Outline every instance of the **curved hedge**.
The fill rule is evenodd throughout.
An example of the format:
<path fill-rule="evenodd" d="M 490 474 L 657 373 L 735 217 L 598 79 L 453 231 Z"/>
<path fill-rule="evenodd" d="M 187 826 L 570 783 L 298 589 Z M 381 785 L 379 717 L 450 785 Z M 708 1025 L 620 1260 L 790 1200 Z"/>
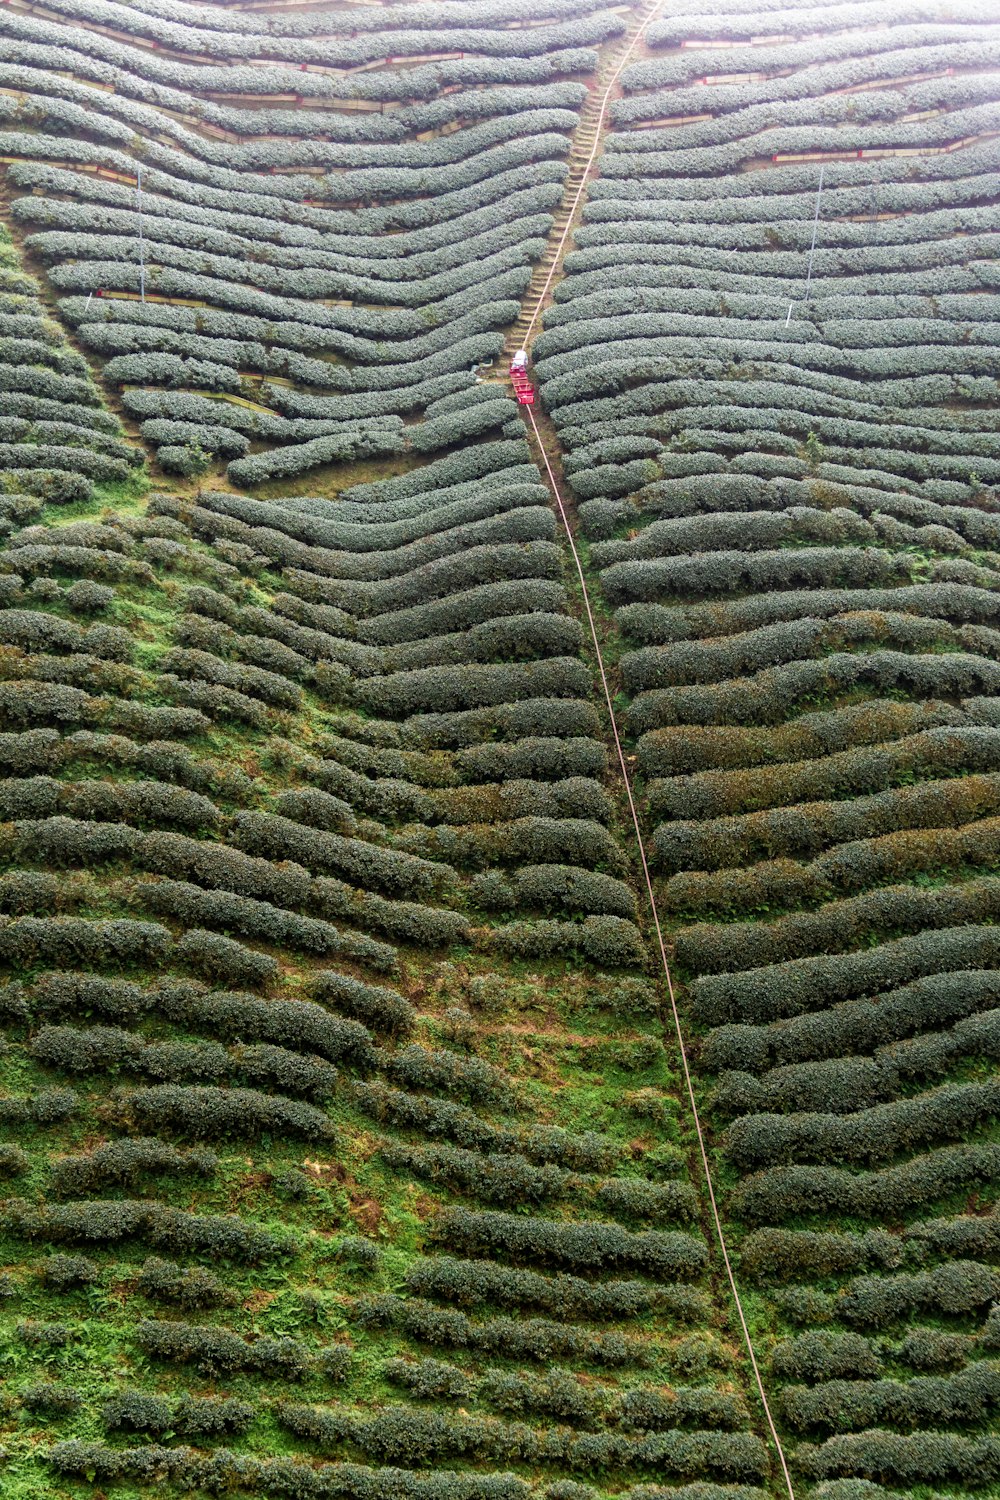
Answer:
<path fill-rule="evenodd" d="M 759 1500 L 768 1462 L 749 1422 L 702 1235 L 660 1226 L 699 1222 L 654 985 L 616 971 L 647 968 L 596 702 L 549 500 L 509 395 L 475 372 L 502 353 L 575 172 L 565 162 L 601 44 L 611 72 L 642 24 L 581 0 L 267 15 L 152 0 L 128 15 L 97 0 L 57 0 L 43 13 L 4 13 L 3 142 L 18 220 L 78 343 L 107 377 L 179 491 L 138 505 L 134 454 L 12 258 L 0 255 L 2 650 L 0 953 L 13 1068 L 3 1169 L 32 1184 L 2 1212 L 12 1237 L 62 1248 L 24 1282 L 45 1315 L 22 1326 L 31 1359 L 54 1360 L 96 1295 L 107 1323 L 80 1396 L 30 1388 L 10 1442 L 30 1468 L 52 1421 L 74 1436 L 49 1453 L 58 1480 L 393 1500 L 596 1500 L 598 1485 L 634 1500 Z M 624 755 L 634 758 L 661 917 L 692 1048 L 739 1276 L 755 1283 L 754 1338 L 794 1473 L 853 1500 L 896 1487 L 991 1484 L 995 1270 L 996 945 L 998 450 L 992 15 L 976 0 L 943 19 L 917 0 L 865 4 L 677 13 L 650 26 L 651 55 L 630 65 L 533 365 L 587 542 L 583 565 L 604 588 Z M 333 1462 L 230 1451 L 258 1403 L 166 1401 L 113 1375 L 140 1355 L 262 1392 L 260 1412 Z M 129 1245 L 148 1255 L 120 1298 L 103 1265 Z M 415 1399 L 386 1405 L 368 1379 L 376 1362 Z M 275 1260 L 284 1290 L 245 1284 L 244 1266 Z M 144 1448 L 92 1442 L 99 1430 L 146 1433 Z M 270 1391 L 301 1380 L 301 1404 L 275 1407 Z M 56 533 L 51 504 L 80 507 Z"/>

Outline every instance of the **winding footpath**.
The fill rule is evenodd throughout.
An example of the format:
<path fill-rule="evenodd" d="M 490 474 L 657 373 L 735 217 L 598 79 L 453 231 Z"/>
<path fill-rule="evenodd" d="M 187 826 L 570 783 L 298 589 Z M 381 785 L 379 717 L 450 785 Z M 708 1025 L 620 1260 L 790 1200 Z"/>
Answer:
<path fill-rule="evenodd" d="M 789 1500 L 797 1500 L 788 1460 L 776 1423 L 729 1250 L 712 1173 L 705 1127 L 701 1117 L 665 937 L 660 919 L 638 807 L 614 705 L 614 699 L 586 575 L 574 534 L 572 501 L 566 495 L 550 456 L 559 450 L 558 434 L 548 417 L 533 405 L 520 407 L 563 528 L 576 573 L 607 714 L 612 742 L 632 825 L 653 932 L 666 987 L 669 1009 L 684 1080 L 684 1090 L 696 1137 L 711 1223 L 769 1437 L 780 1467 L 782 1487 Z M 548 250 L 539 262 L 520 314 L 505 345 L 506 357 L 522 347 L 529 352 L 570 244 L 586 194 L 589 177 L 601 150 L 607 111 L 621 76 L 642 41 L 648 25 L 658 16 L 664 0 L 655 0 L 635 14 L 622 51 L 612 58 L 613 72 L 602 90 L 599 85 L 585 104 L 573 143 L 567 198 L 557 213 Z"/>

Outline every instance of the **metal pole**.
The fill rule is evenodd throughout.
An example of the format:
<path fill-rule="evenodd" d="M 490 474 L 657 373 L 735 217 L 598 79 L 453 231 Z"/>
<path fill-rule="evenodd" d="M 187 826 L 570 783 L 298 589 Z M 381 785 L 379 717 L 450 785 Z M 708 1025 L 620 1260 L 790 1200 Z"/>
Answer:
<path fill-rule="evenodd" d="M 808 301 L 813 269 L 813 263 L 817 239 L 821 199 L 823 188 L 824 167 L 821 163 L 811 244 L 810 248 L 804 300 Z"/>
<path fill-rule="evenodd" d="M 824 166 L 821 163 L 814 216 L 812 236 L 808 262 L 807 275 L 803 300 L 808 300 L 813 268 L 813 263 L 817 240 L 820 209 L 823 188 Z M 785 327 L 790 326 L 794 302 L 790 302 L 786 318 Z"/>
<path fill-rule="evenodd" d="M 880 158 L 875 157 L 872 189 L 872 210 L 870 222 L 869 243 L 874 245 L 878 236 L 878 226 L 880 183 Z"/>
<path fill-rule="evenodd" d="M 140 300 L 144 305 L 145 299 L 145 285 L 144 250 L 143 224 L 142 209 L 141 166 L 137 166 L 137 205 L 140 272 L 139 278 Z"/>

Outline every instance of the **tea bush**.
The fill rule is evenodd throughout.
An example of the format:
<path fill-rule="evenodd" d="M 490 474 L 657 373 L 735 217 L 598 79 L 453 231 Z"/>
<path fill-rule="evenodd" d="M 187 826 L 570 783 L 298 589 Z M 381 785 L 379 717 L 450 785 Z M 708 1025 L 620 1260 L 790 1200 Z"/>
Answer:
<path fill-rule="evenodd" d="M 535 1259 L 545 1263 L 592 1269 L 613 1265 L 630 1266 L 658 1275 L 668 1274 L 678 1279 L 694 1279 L 705 1263 L 705 1251 L 701 1240 L 681 1232 L 647 1231 L 631 1232 L 614 1225 L 596 1222 L 571 1223 L 492 1212 L 475 1213 L 465 1209 L 446 1210 L 440 1217 L 435 1230 L 437 1240 L 471 1255 L 502 1244 L 513 1259 Z"/>
<path fill-rule="evenodd" d="M 111 1098 L 109 1109 L 112 1115 L 140 1128 L 153 1126 L 175 1131 L 195 1139 L 210 1139 L 234 1135 L 238 1137 L 275 1133 L 297 1135 L 313 1141 L 328 1139 L 334 1135 L 334 1126 L 324 1113 L 311 1105 L 252 1089 L 169 1085 L 140 1089 L 118 1090 Z"/>
<path fill-rule="evenodd" d="M 236 1371 L 247 1370 L 287 1380 L 297 1380 L 304 1377 L 309 1367 L 309 1356 L 304 1346 L 294 1338 L 261 1336 L 250 1342 L 220 1327 L 184 1323 L 143 1321 L 137 1326 L 136 1339 L 148 1357 L 183 1363 L 193 1363 L 202 1374 L 215 1377 Z"/>

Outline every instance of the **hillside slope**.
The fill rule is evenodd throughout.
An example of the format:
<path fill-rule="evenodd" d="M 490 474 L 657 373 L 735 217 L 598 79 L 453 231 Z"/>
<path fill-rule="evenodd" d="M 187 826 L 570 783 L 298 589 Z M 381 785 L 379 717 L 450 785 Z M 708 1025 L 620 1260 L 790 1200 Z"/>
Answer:
<path fill-rule="evenodd" d="M 997 21 L 982 0 L 670 11 L 569 0 L 214 5 L 175 0 L 12 0 L 0 10 L 4 280 L 0 654 L 0 1067 L 4 1496 L 250 1495 L 398 1500 L 873 1500 L 990 1490 L 997 1477 L 996 962 L 998 735 L 995 258 Z M 543 456 L 509 395 L 498 358 L 555 287 L 534 347 Z M 635 833 L 646 845 L 693 1071 L 687 1090 Z M 567 483 L 566 532 L 543 457 Z M 584 223 L 560 259 L 584 181 Z M 620 770 L 640 794 L 635 828 Z"/>
<path fill-rule="evenodd" d="M 716 1084 L 709 1117 L 728 1164 L 727 1228 L 770 1334 L 768 1385 L 797 1480 L 972 1489 L 995 1484 L 997 1346 L 997 995 L 1000 515 L 995 344 L 999 25 L 993 7 L 972 4 L 682 8 L 649 26 L 649 56 L 629 66 L 580 229 L 533 352 L 602 598 L 611 609 L 656 888 L 700 1046 L 701 1086 Z"/>
<path fill-rule="evenodd" d="M 5 1463 L 0 1484 L 6 1495 L 193 1492 L 501 1500 L 590 1494 L 589 1479 L 635 1495 L 663 1476 L 752 1500 L 769 1470 L 713 1276 L 652 980 L 594 694 L 551 509 L 512 402 L 469 367 L 497 355 L 560 202 L 568 142 L 601 41 L 625 30 L 622 16 L 556 0 L 545 18 L 490 4 L 414 6 L 383 9 L 253 13 L 165 3 L 131 6 L 87 3 L 4 13 L 9 221 L 21 254 L 155 457 L 152 492 L 59 494 L 3 547 L 2 909 L 4 1120 Z"/>

